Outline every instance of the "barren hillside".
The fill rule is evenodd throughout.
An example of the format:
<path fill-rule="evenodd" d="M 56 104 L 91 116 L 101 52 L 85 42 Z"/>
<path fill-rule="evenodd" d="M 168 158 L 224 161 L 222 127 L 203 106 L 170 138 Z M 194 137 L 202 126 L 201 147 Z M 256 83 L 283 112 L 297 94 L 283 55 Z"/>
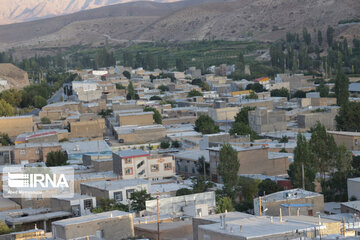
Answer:
<path fill-rule="evenodd" d="M 174 3 L 136 2 L 115 5 L 48 19 L 10 25 L 0 26 L 0 50 L 15 48 L 15 51 L 30 54 L 35 51 L 41 54 L 47 54 L 55 49 L 77 45 L 86 45 L 99 46 L 107 42 L 114 45 L 130 41 L 147 41 L 160 40 L 181 41 L 209 39 L 239 40 L 244 39 L 253 39 L 265 41 L 271 41 L 281 38 L 288 32 L 301 32 L 303 27 L 307 27 L 310 33 L 314 33 L 318 29 L 325 31 L 328 25 L 335 27 L 337 36 L 344 35 L 351 38 L 355 35 L 359 37 L 360 29 L 360 24 L 338 25 L 339 20 L 360 18 L 360 1 L 356 0 L 239 0 L 232 1 L 216 0 L 188 0 Z"/>

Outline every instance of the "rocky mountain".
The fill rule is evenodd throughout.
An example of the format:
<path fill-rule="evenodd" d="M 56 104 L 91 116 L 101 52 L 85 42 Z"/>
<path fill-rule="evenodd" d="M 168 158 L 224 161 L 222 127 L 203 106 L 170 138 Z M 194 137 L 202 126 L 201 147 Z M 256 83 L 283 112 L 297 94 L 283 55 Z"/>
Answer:
<path fill-rule="evenodd" d="M 111 5 L 136 1 L 134 0 L 1 0 L 0 17 L 0 25 L 9 23 L 29 21 L 44 18 L 72 13 L 101 7 Z M 150 0 L 148 1 L 163 2 L 165 3 L 179 1 L 177 0 Z"/>
<path fill-rule="evenodd" d="M 34 52 L 43 55 L 54 53 L 63 48 L 68 48 L 75 45 L 82 45 L 98 47 L 106 43 L 113 45 L 145 41 L 182 41 L 211 39 L 234 40 L 253 39 L 263 41 L 272 41 L 284 37 L 287 32 L 301 32 L 305 26 L 316 41 L 316 31 L 322 29 L 324 40 L 326 28 L 330 25 L 334 27 L 336 37 L 347 36 L 350 43 L 353 36 L 360 37 L 360 23 L 338 24 L 341 20 L 360 19 L 360 0 L 354 0 L 218 0 L 184 0 L 179 2 L 167 3 L 161 3 L 149 1 L 125 3 L 83 11 L 67 15 L 29 22 L 0 26 L 0 51 L 10 49 L 16 52 L 21 56 L 33 55 Z"/>

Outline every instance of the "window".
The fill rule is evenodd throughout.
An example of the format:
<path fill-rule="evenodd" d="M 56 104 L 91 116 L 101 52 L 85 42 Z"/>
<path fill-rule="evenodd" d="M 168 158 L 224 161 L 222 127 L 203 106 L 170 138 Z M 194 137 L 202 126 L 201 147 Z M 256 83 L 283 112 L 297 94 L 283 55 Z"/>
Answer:
<path fill-rule="evenodd" d="M 184 169 L 187 174 L 188 171 L 188 166 L 185 166 L 185 169 Z"/>
<path fill-rule="evenodd" d="M 126 195 L 127 199 L 131 199 L 130 198 L 132 194 L 133 192 L 134 194 L 134 189 L 130 189 L 126 190 Z"/>
<path fill-rule="evenodd" d="M 27 154 L 26 153 L 26 151 L 24 150 L 20 150 L 20 154 L 23 155 Z"/>
<path fill-rule="evenodd" d="M 159 165 L 157 164 L 153 164 L 155 165 L 151 165 L 151 172 L 155 172 L 159 171 Z"/>
<path fill-rule="evenodd" d="M 130 164 L 132 162 L 131 159 L 132 158 L 125 158 L 125 164 Z"/>
<path fill-rule="evenodd" d="M 355 146 L 358 146 L 358 139 L 355 139 Z"/>
<path fill-rule="evenodd" d="M 125 168 L 125 175 L 132 175 L 133 173 L 133 168 Z"/>
<path fill-rule="evenodd" d="M 114 194 L 114 198 L 116 202 L 120 202 L 124 200 L 123 199 L 122 191 L 120 191 L 112 193 Z"/>
<path fill-rule="evenodd" d="M 195 169 L 196 168 L 192 167 L 192 173 L 195 174 Z"/>
<path fill-rule="evenodd" d="M 170 163 L 165 163 L 164 166 L 164 170 L 172 170 L 172 164 Z"/>
<path fill-rule="evenodd" d="M 92 204 L 92 199 L 85 199 L 84 202 L 84 209 L 91 209 L 93 207 Z"/>
<path fill-rule="evenodd" d="M 38 155 L 40 154 L 40 150 L 38 149 L 34 152 Z"/>

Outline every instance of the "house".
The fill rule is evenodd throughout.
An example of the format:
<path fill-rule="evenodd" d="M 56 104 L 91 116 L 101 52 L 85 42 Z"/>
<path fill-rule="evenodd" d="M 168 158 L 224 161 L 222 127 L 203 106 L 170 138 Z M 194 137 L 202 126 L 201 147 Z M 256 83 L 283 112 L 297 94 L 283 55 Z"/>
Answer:
<path fill-rule="evenodd" d="M 360 200 L 360 179 L 359 177 L 357 178 L 348 178 L 347 181 L 348 199 L 351 200 Z"/>
<path fill-rule="evenodd" d="M 106 131 L 105 121 L 103 118 L 99 118 L 101 119 L 85 121 L 73 122 L 70 123 L 71 135 L 72 138 L 92 138 L 103 137 L 103 136 Z"/>
<path fill-rule="evenodd" d="M 197 164 L 199 160 L 199 158 L 204 157 L 206 162 L 204 163 L 209 164 L 210 160 L 209 159 L 209 151 L 207 150 L 187 150 L 174 154 L 175 158 L 176 168 L 176 173 L 180 175 L 189 176 L 193 176 L 204 175 L 204 172 L 198 172 Z"/>
<path fill-rule="evenodd" d="M 65 198 L 57 197 L 51 198 L 51 210 L 54 211 L 64 211 L 72 213 L 72 216 L 76 217 L 85 215 L 89 214 L 91 209 L 96 207 L 96 198 L 91 196 L 78 194 L 76 192 L 72 198 Z"/>
<path fill-rule="evenodd" d="M 356 132 L 335 131 L 334 131 L 328 131 L 328 133 L 332 135 L 337 145 L 345 145 L 348 150 L 355 151 L 360 151 L 360 133 Z"/>
<path fill-rule="evenodd" d="M 314 192 L 307 191 L 302 189 L 293 189 L 291 190 L 287 190 L 274 193 L 258 198 L 253 199 L 254 205 L 254 209 L 255 215 L 260 216 L 258 215 L 277 216 L 284 215 L 293 216 L 297 215 L 314 216 L 315 214 L 324 213 L 324 195 Z"/>
<path fill-rule="evenodd" d="M 112 211 L 84 216 L 58 221 L 52 223 L 52 235 L 53 239 L 65 240 L 66 239 L 95 239 L 93 238 L 112 240 L 125 239 L 129 238 L 134 237 L 134 226 L 133 217 L 131 213 L 124 212 L 115 210 L 117 211 Z"/>
<path fill-rule="evenodd" d="M 84 154 L 91 155 L 110 155 L 112 154 L 112 150 L 104 140 L 99 140 L 99 141 L 77 142 L 65 142 L 61 143 L 61 145 L 62 149 L 66 152 L 69 160 L 82 160 L 82 158 Z"/>
<path fill-rule="evenodd" d="M 339 107 L 330 107 L 328 108 L 320 109 L 311 111 L 311 112 L 299 114 L 297 117 L 298 126 L 299 128 L 310 129 L 314 126 L 319 122 L 324 125 L 326 129 L 331 130 L 335 130 L 336 128 L 336 123 L 335 118 L 338 113 L 339 109 Z"/>
<path fill-rule="evenodd" d="M 26 132 L 32 132 L 36 130 L 36 129 L 34 125 L 33 117 L 32 115 L 30 116 L 20 116 L 4 117 L 0 117 L 0 132 L 8 134 L 11 137 L 15 137 Z"/>
<path fill-rule="evenodd" d="M 260 134 L 266 132 L 273 132 L 282 131 L 286 130 L 287 126 L 286 125 L 286 118 L 285 111 L 279 111 L 267 110 L 266 108 L 260 107 L 248 112 L 248 118 L 250 127 L 257 133 Z"/>
<path fill-rule="evenodd" d="M 349 93 L 354 96 L 357 96 L 357 98 L 360 94 L 360 83 L 350 83 L 349 86 Z"/>
<path fill-rule="evenodd" d="M 14 142 L 15 144 L 24 143 L 32 143 L 53 142 L 58 142 L 63 139 L 68 139 L 69 135 L 68 131 L 65 129 L 48 129 L 46 130 L 39 130 L 35 132 L 28 132 L 21 134 L 17 136 Z"/>
<path fill-rule="evenodd" d="M 135 150 L 125 150 L 113 153 L 113 164 L 114 173 L 120 176 L 124 179 L 130 179 L 139 178 L 150 179 L 154 180 L 172 177 L 175 173 L 175 162 L 173 156 L 153 155 L 140 149 Z"/>
<path fill-rule="evenodd" d="M 239 169 L 238 174 L 263 174 L 273 176 L 286 174 L 289 166 L 291 157 L 287 154 L 285 154 L 270 152 L 268 147 L 264 146 L 242 147 L 234 146 L 233 147 L 237 153 L 238 160 L 241 166 Z M 220 177 L 217 172 L 217 167 L 220 161 L 220 153 L 221 147 L 213 147 L 209 148 L 210 162 L 210 174 L 213 181 L 221 181 Z"/>
<path fill-rule="evenodd" d="M 152 125 L 154 122 L 153 117 L 154 113 L 152 111 L 150 112 L 142 112 L 124 113 L 120 113 L 116 115 L 116 119 L 120 126 L 131 125 L 136 125 L 141 126 Z"/>
<path fill-rule="evenodd" d="M 136 125 L 131 125 L 116 127 L 114 129 L 115 134 L 115 138 L 121 143 L 130 144 L 141 144 L 159 141 L 164 138 L 165 138 L 166 134 L 166 129 L 163 125 L 155 124 L 153 125 L 140 126 Z"/>
<path fill-rule="evenodd" d="M 270 239 L 282 240 L 291 239 L 314 238 L 319 231 L 325 228 L 325 226 L 312 223 L 312 224 L 299 221 L 288 221 L 284 222 L 283 218 L 253 217 L 243 218 L 231 220 L 227 220 L 227 214 L 222 214 L 220 222 L 198 226 L 198 235 L 196 239 L 201 240 L 213 240 L 217 239 L 228 240 L 246 240 L 251 239 L 253 240 Z"/>
<path fill-rule="evenodd" d="M 205 192 L 201 193 L 187 195 L 167 198 L 160 198 L 159 201 L 159 214 L 181 214 L 192 217 L 207 216 L 215 213 L 216 209 L 215 192 Z M 157 200 L 147 200 L 146 203 L 146 211 L 150 213 L 156 214 L 157 210 Z"/>
<path fill-rule="evenodd" d="M 105 181 L 107 180 L 99 181 L 86 182 L 80 184 L 81 194 L 96 197 L 97 200 L 104 199 L 115 199 L 115 201 L 124 204 L 128 204 L 132 193 L 136 191 L 146 190 L 148 193 L 150 186 L 150 182 L 146 180 L 142 179 L 129 179 L 127 180 L 121 180 Z"/>
<path fill-rule="evenodd" d="M 61 146 L 59 143 L 53 142 L 47 142 L 45 143 L 23 143 L 15 145 L 14 152 L 14 156 L 13 163 L 16 164 L 22 164 L 40 162 L 46 162 L 47 160 L 47 154 L 51 152 L 61 151 Z"/>

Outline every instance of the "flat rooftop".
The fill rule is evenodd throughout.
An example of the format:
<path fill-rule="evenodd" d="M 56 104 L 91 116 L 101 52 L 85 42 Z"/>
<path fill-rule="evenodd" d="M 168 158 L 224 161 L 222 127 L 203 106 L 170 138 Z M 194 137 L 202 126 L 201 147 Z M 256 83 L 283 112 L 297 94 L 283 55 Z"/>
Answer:
<path fill-rule="evenodd" d="M 203 225 L 199 226 L 199 229 L 203 229 L 209 232 L 214 232 L 225 235 L 237 237 L 241 236 L 242 237 L 247 239 L 256 238 L 264 238 L 268 236 L 280 235 L 282 234 L 293 233 L 297 231 L 314 231 L 314 224 L 311 224 L 294 221 L 284 221 L 280 222 L 280 219 L 275 217 L 273 218 L 273 222 L 271 222 L 270 217 L 249 217 L 230 221 L 226 221 L 227 229 L 220 229 L 220 223 L 216 223 L 207 225 Z"/>
<path fill-rule="evenodd" d="M 269 202 L 273 202 L 285 200 L 299 199 L 304 198 L 319 196 L 321 196 L 321 194 L 314 192 L 307 191 L 299 188 L 298 189 L 294 189 L 282 191 L 270 194 L 263 197 L 262 198 L 263 201 Z"/>
<path fill-rule="evenodd" d="M 345 206 L 349 208 L 351 208 L 357 211 L 360 211 L 360 201 L 353 201 L 349 202 L 344 202 L 340 204 L 344 206 Z"/>
<path fill-rule="evenodd" d="M 114 210 L 116 211 L 102 212 L 104 213 L 94 214 L 88 215 L 74 218 L 66 219 L 54 222 L 52 224 L 66 227 L 65 226 L 77 224 L 81 224 L 94 221 L 106 220 L 112 218 L 117 218 L 131 215 L 131 213 Z"/>
<path fill-rule="evenodd" d="M 328 133 L 336 135 L 342 135 L 349 136 L 360 137 L 360 132 L 353 132 L 337 131 L 327 131 Z"/>
<path fill-rule="evenodd" d="M 90 187 L 96 188 L 102 190 L 115 190 L 122 189 L 126 187 L 129 187 L 147 184 L 150 182 L 148 180 L 138 179 L 128 179 L 126 180 L 122 180 L 106 181 L 106 180 L 81 183 L 81 185 L 84 185 Z"/>

